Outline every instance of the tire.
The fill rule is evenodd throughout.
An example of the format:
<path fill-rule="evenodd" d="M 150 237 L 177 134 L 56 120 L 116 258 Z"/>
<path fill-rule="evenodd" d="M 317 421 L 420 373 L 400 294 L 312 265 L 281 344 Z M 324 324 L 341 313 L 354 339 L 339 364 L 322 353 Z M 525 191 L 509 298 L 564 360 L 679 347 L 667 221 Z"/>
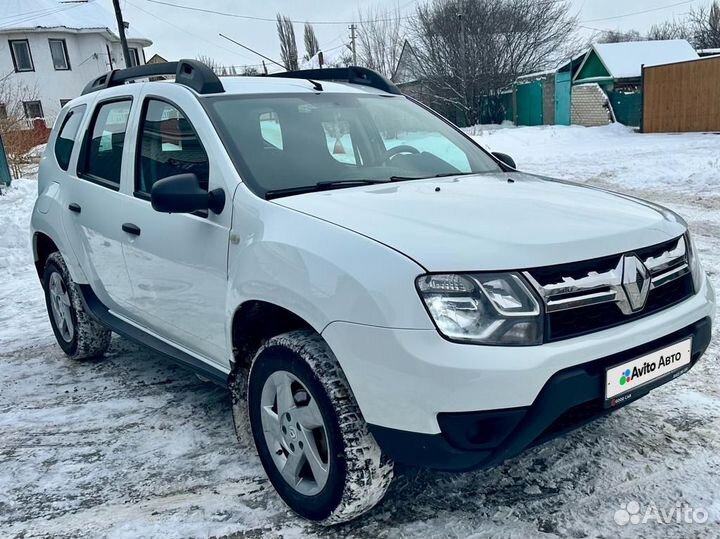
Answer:
<path fill-rule="evenodd" d="M 247 395 L 248 395 L 248 369 L 238 369 L 231 375 L 228 386 L 230 391 L 232 406 L 233 425 L 237 440 L 240 446 L 245 449 L 251 449 L 254 445 L 254 441 L 250 424 Z"/>
<path fill-rule="evenodd" d="M 46 262 L 42 280 L 48 314 L 52 328 L 58 343 L 68 357 L 77 360 L 102 356 L 108 349 L 111 338 L 111 331 L 98 323 L 89 316 L 85 310 L 82 299 L 76 285 L 72 280 L 62 256 L 58 251 L 50 254 Z"/>
<path fill-rule="evenodd" d="M 352 520 L 370 509 L 382 499 L 392 479 L 393 463 L 384 456 L 368 429 L 345 377 L 335 357 L 319 335 L 309 330 L 297 330 L 269 339 L 256 355 L 250 370 L 247 389 L 249 421 L 258 454 L 270 481 L 280 496 L 291 509 L 303 517 L 324 525 L 333 525 Z"/>

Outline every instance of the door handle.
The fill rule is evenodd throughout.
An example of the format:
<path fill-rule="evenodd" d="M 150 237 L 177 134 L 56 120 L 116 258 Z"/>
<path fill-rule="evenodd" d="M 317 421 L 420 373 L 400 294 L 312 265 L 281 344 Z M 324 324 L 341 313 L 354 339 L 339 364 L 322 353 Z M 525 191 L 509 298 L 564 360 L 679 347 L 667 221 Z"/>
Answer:
<path fill-rule="evenodd" d="M 81 207 L 79 204 L 75 203 L 70 203 L 68 207 L 68 209 L 72 212 L 79 214 L 81 213 Z"/>
<path fill-rule="evenodd" d="M 137 236 L 141 235 L 141 229 L 136 225 L 132 223 L 124 223 L 122 226 L 122 230 L 127 233 Z"/>

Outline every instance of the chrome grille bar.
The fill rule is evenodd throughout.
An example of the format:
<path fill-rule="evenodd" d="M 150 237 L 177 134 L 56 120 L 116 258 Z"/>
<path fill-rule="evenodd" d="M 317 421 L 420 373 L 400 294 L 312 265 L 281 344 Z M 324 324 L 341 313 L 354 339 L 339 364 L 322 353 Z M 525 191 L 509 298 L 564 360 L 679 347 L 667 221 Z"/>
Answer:
<path fill-rule="evenodd" d="M 619 255 L 617 264 L 613 269 L 600 273 L 593 271 L 580 278 L 562 277 L 559 282 L 540 284 L 528 270 L 522 273 L 541 296 L 545 304 L 545 309 L 548 313 L 607 303 L 616 303 L 624 315 L 640 310 L 632 308 L 626 285 L 622 285 L 626 258 L 630 257 L 630 262 L 634 260 L 632 255 Z M 690 272 L 687 250 L 684 236 L 680 236 L 674 246 L 655 256 L 642 259 L 649 282 L 649 289 L 652 290 L 671 282 L 684 276 Z"/>

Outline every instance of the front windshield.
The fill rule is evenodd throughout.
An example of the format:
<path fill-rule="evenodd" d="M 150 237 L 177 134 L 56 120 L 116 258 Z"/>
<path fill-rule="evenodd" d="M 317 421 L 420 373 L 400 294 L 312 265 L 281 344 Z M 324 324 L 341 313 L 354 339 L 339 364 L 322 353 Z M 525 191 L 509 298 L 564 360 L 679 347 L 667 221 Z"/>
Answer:
<path fill-rule="evenodd" d="M 208 98 L 209 108 L 223 140 L 245 182 L 260 196 L 307 187 L 312 188 L 319 183 L 364 181 L 369 182 L 432 177 L 438 175 L 496 172 L 501 170 L 491 157 L 439 118 L 402 96 L 395 96 L 320 93 L 267 96 L 227 96 Z"/>

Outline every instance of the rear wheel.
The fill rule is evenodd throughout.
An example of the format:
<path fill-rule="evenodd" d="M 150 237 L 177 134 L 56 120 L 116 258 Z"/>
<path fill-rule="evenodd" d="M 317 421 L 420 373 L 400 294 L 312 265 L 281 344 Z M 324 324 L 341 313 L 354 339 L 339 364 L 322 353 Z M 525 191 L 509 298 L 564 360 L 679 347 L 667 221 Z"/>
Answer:
<path fill-rule="evenodd" d="M 321 337 L 312 331 L 299 330 L 272 338 L 258 352 L 250 370 L 248 388 L 248 406 L 251 429 L 260 459 L 271 482 L 284 501 L 301 516 L 328 525 L 349 521 L 372 508 L 384 495 L 392 478 L 393 464 L 384 456 L 368 429 L 337 361 Z"/>
<path fill-rule="evenodd" d="M 108 349 L 111 338 L 111 332 L 91 318 L 86 312 L 79 291 L 71 278 L 64 261 L 59 252 L 51 253 L 46 262 L 43 274 L 43 284 L 47 309 L 52 328 L 59 345 L 68 356 L 74 359 L 81 359 L 100 356 Z"/>

